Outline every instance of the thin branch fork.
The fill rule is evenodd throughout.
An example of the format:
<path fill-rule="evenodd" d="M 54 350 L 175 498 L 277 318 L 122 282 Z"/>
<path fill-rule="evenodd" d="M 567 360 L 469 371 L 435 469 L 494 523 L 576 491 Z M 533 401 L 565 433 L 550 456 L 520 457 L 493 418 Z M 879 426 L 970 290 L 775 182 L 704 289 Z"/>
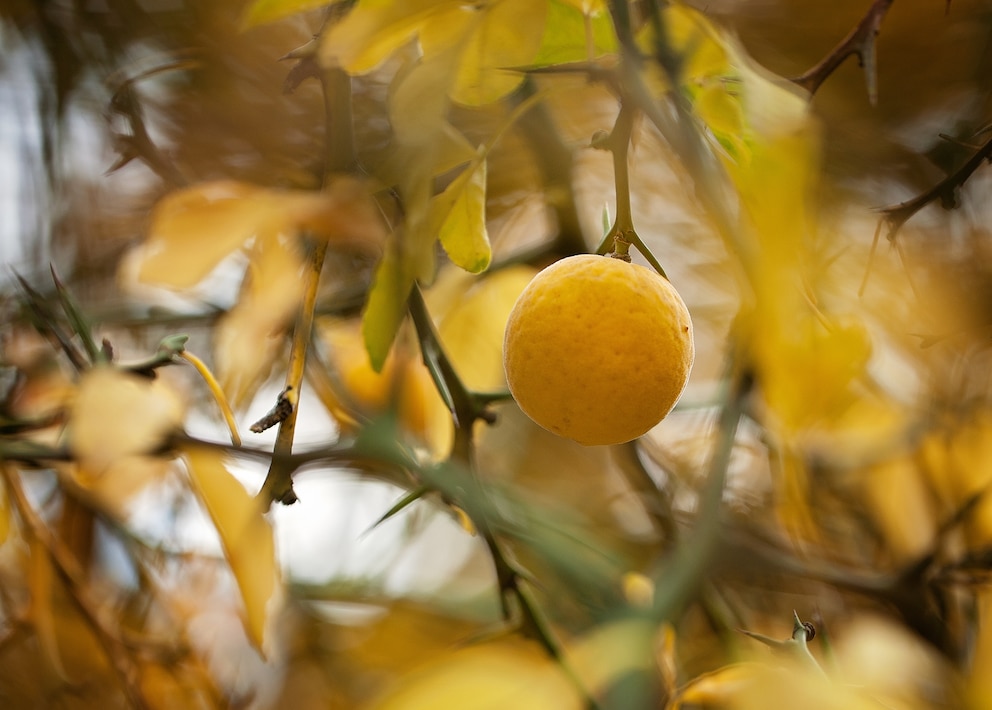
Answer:
<path fill-rule="evenodd" d="M 792 81 L 807 90 L 811 95 L 815 93 L 823 82 L 851 55 L 856 55 L 865 73 L 866 84 L 870 103 L 874 106 L 877 102 L 876 39 L 882 22 L 894 0 L 874 0 L 864 16 L 845 38 L 818 63 L 806 72 Z"/>

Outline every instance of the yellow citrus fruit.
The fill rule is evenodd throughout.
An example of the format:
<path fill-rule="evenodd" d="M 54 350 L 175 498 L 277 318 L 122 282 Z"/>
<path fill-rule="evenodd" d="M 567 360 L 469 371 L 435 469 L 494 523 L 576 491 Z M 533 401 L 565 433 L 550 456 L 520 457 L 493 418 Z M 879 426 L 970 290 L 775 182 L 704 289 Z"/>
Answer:
<path fill-rule="evenodd" d="M 586 254 L 564 258 L 540 272 L 520 295 L 507 322 L 504 345 L 504 363 L 509 389 L 522 410 L 544 428 L 588 446 L 627 442 L 644 434 L 669 413 L 685 387 L 694 358 L 692 326 L 688 310 L 674 287 L 654 270 L 613 258 Z"/>

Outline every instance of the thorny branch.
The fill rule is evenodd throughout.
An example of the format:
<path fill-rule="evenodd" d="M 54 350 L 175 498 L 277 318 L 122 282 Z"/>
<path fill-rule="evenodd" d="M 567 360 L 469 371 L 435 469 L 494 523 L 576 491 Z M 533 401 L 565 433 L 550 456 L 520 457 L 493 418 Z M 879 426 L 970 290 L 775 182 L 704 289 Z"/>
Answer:
<path fill-rule="evenodd" d="M 868 258 L 868 263 L 859 290 L 859 296 L 863 296 L 876 252 L 883 225 L 887 225 L 886 239 L 893 243 L 900 228 L 919 211 L 932 202 L 939 199 L 945 208 L 953 208 L 957 203 L 957 192 L 984 161 L 992 162 L 992 137 L 990 137 L 966 162 L 928 190 L 913 198 L 899 204 L 881 209 L 881 217 L 876 230 Z"/>
<path fill-rule="evenodd" d="M 894 0 L 874 0 L 864 16 L 845 38 L 818 63 L 800 76 L 791 80 L 814 95 L 825 80 L 851 55 L 856 55 L 864 71 L 869 99 L 872 106 L 877 103 L 876 39 L 882 22 Z"/>
<path fill-rule="evenodd" d="M 992 162 L 992 136 L 964 163 L 964 164 L 924 193 L 900 204 L 882 209 L 882 220 L 889 226 L 886 236 L 891 242 L 903 224 L 929 203 L 939 199 L 945 207 L 950 208 L 956 205 L 957 201 L 956 193 L 984 161 Z"/>

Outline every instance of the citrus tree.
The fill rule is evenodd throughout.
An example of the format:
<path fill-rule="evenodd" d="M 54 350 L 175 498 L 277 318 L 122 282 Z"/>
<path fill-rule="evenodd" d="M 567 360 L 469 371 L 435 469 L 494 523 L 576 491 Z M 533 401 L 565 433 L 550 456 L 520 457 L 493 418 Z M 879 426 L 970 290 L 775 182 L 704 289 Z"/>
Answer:
<path fill-rule="evenodd" d="M 988 237 L 983 164 L 992 158 L 987 77 L 988 8 L 978 2 L 904 8 L 883 0 L 813 10 L 783 0 L 771 15 L 730 5 L 592 0 L 256 0 L 165 9 L 22 6 L 3 13 L 14 57 L 43 53 L 37 116 L 62 128 L 40 132 L 47 195 L 65 216 L 37 223 L 52 231 L 50 274 L 18 264 L 4 301 L 0 522 L 0 697 L 13 707 L 744 708 L 986 707 L 989 686 L 992 426 L 988 372 Z M 106 151 L 72 169 L 73 116 L 91 120 Z"/>

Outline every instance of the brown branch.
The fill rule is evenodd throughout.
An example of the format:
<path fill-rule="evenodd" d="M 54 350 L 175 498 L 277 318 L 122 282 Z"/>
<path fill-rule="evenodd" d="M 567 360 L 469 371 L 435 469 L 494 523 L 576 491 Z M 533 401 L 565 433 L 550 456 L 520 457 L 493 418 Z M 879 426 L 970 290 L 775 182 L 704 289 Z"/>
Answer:
<path fill-rule="evenodd" d="M 889 226 L 885 237 L 890 241 L 894 240 L 897 232 L 908 220 L 929 203 L 939 199 L 945 208 L 953 208 L 957 202 L 956 193 L 984 161 L 992 162 L 992 138 L 989 138 L 962 166 L 925 192 L 916 197 L 897 205 L 881 209 L 882 219 Z"/>
<path fill-rule="evenodd" d="M 894 0 L 873 0 L 872 4 L 864 16 L 845 38 L 818 63 L 806 72 L 792 81 L 807 90 L 811 95 L 815 93 L 823 82 L 851 55 L 857 55 L 860 64 L 864 70 L 869 100 L 872 105 L 877 104 L 876 39 L 882 22 Z"/>

